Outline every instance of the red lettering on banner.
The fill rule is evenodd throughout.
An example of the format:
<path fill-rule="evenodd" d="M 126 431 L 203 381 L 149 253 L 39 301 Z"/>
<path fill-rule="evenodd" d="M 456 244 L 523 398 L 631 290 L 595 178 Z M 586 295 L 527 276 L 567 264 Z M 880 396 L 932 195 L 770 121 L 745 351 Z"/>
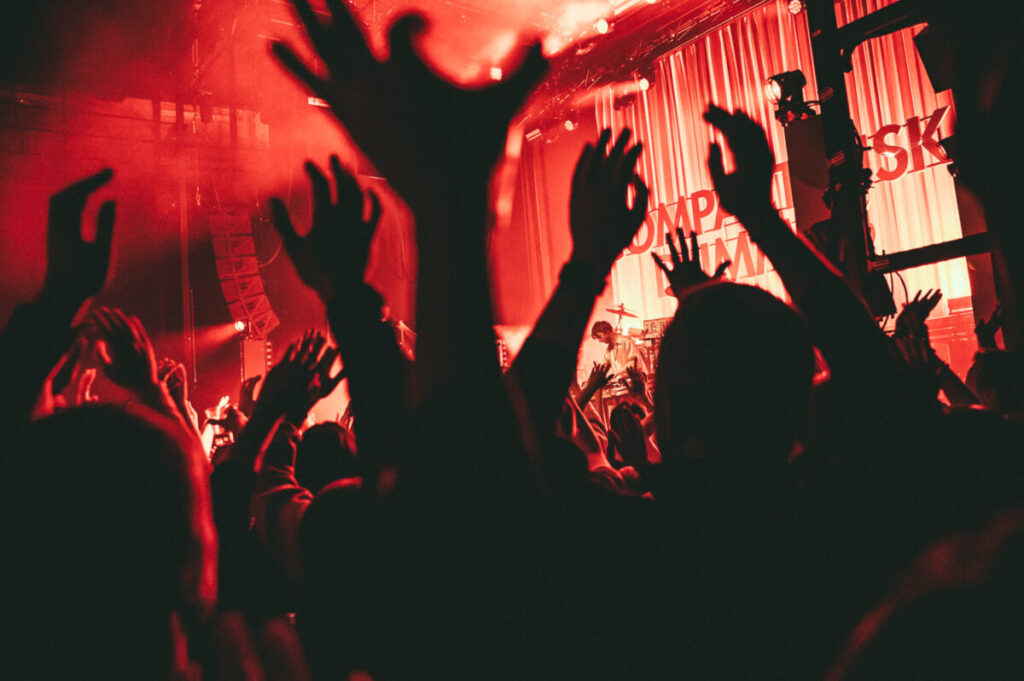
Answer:
<path fill-rule="evenodd" d="M 914 170 L 920 170 L 926 167 L 925 164 L 923 150 L 926 149 L 938 163 L 948 161 L 935 136 L 944 115 L 948 107 L 941 107 L 924 120 L 928 121 L 927 125 L 921 130 L 918 117 L 908 119 L 907 126 L 910 142 L 910 147 Z"/>
<path fill-rule="evenodd" d="M 687 223 L 684 202 L 681 200 L 675 203 L 667 205 L 663 204 L 659 205 L 658 236 L 656 246 L 664 246 L 664 234 L 679 228 L 684 228 L 684 231 L 689 231 L 690 226 Z"/>
<path fill-rule="evenodd" d="M 749 237 L 747 231 L 741 231 L 736 240 L 736 247 L 735 252 L 730 269 L 730 273 L 734 279 L 739 276 L 741 265 L 746 264 L 746 276 L 753 276 L 763 273 L 763 262 L 759 263 L 762 267 L 755 271 L 754 259 L 751 255 Z"/>
<path fill-rule="evenodd" d="M 912 116 L 904 124 L 892 124 L 883 126 L 872 136 L 865 137 L 872 142 L 872 148 L 878 156 L 876 177 L 877 181 L 889 181 L 897 179 L 909 171 L 920 171 L 938 164 L 945 164 L 948 160 L 939 142 L 938 135 L 939 129 L 949 107 L 943 105 L 925 117 Z M 907 131 L 907 143 L 905 149 L 898 137 L 904 126 Z M 926 162 L 925 149 L 931 155 L 932 163 Z M 895 162 L 894 167 L 888 167 L 891 160 Z"/>
<path fill-rule="evenodd" d="M 673 204 L 659 204 L 657 208 L 648 212 L 640 229 L 627 249 L 630 254 L 640 254 L 653 247 L 659 248 L 665 245 L 665 232 L 675 233 L 676 228 L 682 228 L 687 234 L 690 230 L 686 220 L 685 201 L 681 200 Z"/>
<path fill-rule="evenodd" d="M 883 166 L 875 173 L 880 181 L 886 181 L 898 178 L 906 171 L 908 164 L 907 152 L 900 145 L 887 143 L 885 138 L 889 135 L 898 135 L 902 125 L 888 125 L 879 129 L 874 138 L 873 149 L 882 156 L 883 162 L 890 159 L 895 159 L 895 167 L 890 170 Z"/>
<path fill-rule="evenodd" d="M 698 190 L 692 194 L 689 200 L 691 205 L 692 217 L 691 228 L 701 235 L 704 231 L 701 222 L 702 218 L 712 214 L 717 204 L 717 198 L 714 192 L 710 190 Z M 716 230 L 722 220 L 716 219 Z M 701 203 L 702 198 L 706 202 L 702 208 Z"/>

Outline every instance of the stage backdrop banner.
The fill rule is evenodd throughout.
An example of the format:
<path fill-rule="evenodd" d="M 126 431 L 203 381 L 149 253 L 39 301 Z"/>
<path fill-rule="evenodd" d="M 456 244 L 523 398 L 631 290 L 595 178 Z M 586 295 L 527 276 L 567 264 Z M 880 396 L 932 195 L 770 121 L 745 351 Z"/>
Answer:
<path fill-rule="evenodd" d="M 799 68 L 806 76 L 805 100 L 818 99 L 806 13 L 791 14 L 787 0 L 775 0 L 752 10 L 723 27 L 656 61 L 653 86 L 625 102 L 609 88 L 594 105 L 598 128 L 611 127 L 616 134 L 627 125 L 644 145 L 639 170 L 651 189 L 649 212 L 636 238 L 617 263 L 612 274 L 613 299 L 640 313 L 641 320 L 671 316 L 676 300 L 664 292 L 669 283 L 652 261 L 651 252 L 667 257 L 666 230 L 678 228 L 699 234 L 701 263 L 708 272 L 725 259 L 733 261 L 727 276 L 735 281 L 757 285 L 785 298 L 784 288 L 768 262 L 735 219 L 720 208 L 705 162 L 710 143 L 724 141 L 701 117 L 710 101 L 728 110 L 741 109 L 765 128 L 777 161 L 773 190 L 774 203 L 791 226 L 794 220 L 783 127 L 774 119 L 774 108 L 762 91 L 768 76 Z M 865 155 L 875 183 L 868 196 L 870 222 L 879 255 L 958 238 L 961 232 L 954 187 L 938 140 L 951 133 L 955 115 L 948 93 L 935 95 L 912 40 L 920 25 L 857 47 L 847 81 L 853 120 L 870 151 Z M 910 297 L 917 289 L 941 288 L 946 296 L 934 316 L 947 315 L 946 301 L 971 296 L 966 266 L 963 258 L 902 273 Z M 844 0 L 836 5 L 840 26 L 890 3 L 884 0 Z M 893 277 L 897 307 L 904 301 L 903 285 Z"/>

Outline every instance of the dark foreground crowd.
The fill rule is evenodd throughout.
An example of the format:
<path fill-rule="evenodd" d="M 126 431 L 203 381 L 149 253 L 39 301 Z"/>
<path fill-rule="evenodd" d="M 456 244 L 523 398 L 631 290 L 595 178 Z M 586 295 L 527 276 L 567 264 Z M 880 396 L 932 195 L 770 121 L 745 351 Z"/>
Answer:
<path fill-rule="evenodd" d="M 4 526 L 3 677 L 14 679 L 786 679 L 1013 679 L 1024 673 L 1024 455 L 1021 428 L 1024 405 L 1019 358 L 995 346 L 999 313 L 979 325 L 980 350 L 965 383 L 935 356 L 924 321 L 939 295 L 918 295 L 901 311 L 893 338 L 885 335 L 834 269 L 778 216 L 771 202 L 772 155 L 763 130 L 744 114 L 709 106 L 705 117 L 732 149 L 732 173 L 714 144 L 707 161 L 721 204 L 738 218 L 782 278 L 793 304 L 701 270 L 694 235 L 669 235 L 671 263 L 661 263 L 680 305 L 664 337 L 653 382 L 630 370 L 632 397 L 603 419 L 590 399 L 606 378 L 600 367 L 582 387 L 575 380 L 578 347 L 610 269 L 644 220 L 648 188 L 634 170 L 642 147 L 606 131 L 580 154 L 569 199 L 573 250 L 549 301 L 511 368 L 502 374 L 495 357 L 487 263 L 487 176 L 504 149 L 508 123 L 546 66 L 535 49 L 512 77 L 490 89 L 462 91 L 434 77 L 412 47 L 422 21 L 404 18 L 392 29 L 389 61 L 377 61 L 341 2 L 329 0 L 333 22 L 322 23 L 304 0 L 294 2 L 327 75 L 317 76 L 287 45 L 274 45 L 275 55 L 324 100 L 417 218 L 419 332 L 414 362 L 403 353 L 381 311 L 384 300 L 363 278 L 381 204 L 332 158 L 329 175 L 307 163 L 314 201 L 313 225 L 300 237 L 281 201 L 272 201 L 274 220 L 297 272 L 323 301 L 332 340 L 311 332 L 296 341 L 260 384 L 250 380 L 217 424 L 235 436 L 209 458 L 178 362 L 158 359 L 141 323 L 128 313 L 85 304 L 105 285 L 115 216 L 112 201 L 100 207 L 95 240 L 83 241 L 80 221 L 89 196 L 113 176 L 107 169 L 52 196 L 45 283 L 37 299 L 18 308 L 0 338 Z M 1011 196 L 1016 167 L 983 174 L 979 161 L 1006 152 L 983 132 L 997 105 L 961 103 L 962 173 L 985 184 L 982 200 Z M 306 427 L 309 410 L 345 379 L 352 400 L 348 419 Z M 97 402 L 89 390 L 97 368 L 131 398 Z M 985 63 L 962 56 L 979 45 L 960 40 L 949 48 L 974 69 Z"/>

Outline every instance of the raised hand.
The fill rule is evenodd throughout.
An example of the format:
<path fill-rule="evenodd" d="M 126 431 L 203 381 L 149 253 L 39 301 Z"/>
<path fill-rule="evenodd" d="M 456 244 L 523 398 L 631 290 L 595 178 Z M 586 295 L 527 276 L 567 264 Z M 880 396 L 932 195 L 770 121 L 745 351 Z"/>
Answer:
<path fill-rule="evenodd" d="M 638 367 L 635 359 L 630 365 L 626 367 L 626 372 L 628 380 L 628 385 L 630 392 L 639 395 L 644 395 L 646 392 L 646 378 L 643 372 Z"/>
<path fill-rule="evenodd" d="M 897 317 L 895 325 L 895 337 L 918 336 L 928 339 L 928 333 L 925 321 L 941 299 L 942 295 L 941 290 L 929 290 L 923 294 L 919 290 L 912 300 L 904 305 L 903 309 Z"/>
<path fill-rule="evenodd" d="M 668 279 L 674 295 L 679 299 L 688 289 L 709 281 L 723 277 L 731 263 L 728 259 L 719 265 L 712 276 L 708 276 L 701 268 L 699 256 L 699 249 L 696 232 L 691 233 L 689 250 L 687 247 L 682 229 L 678 227 L 676 231 L 679 243 L 678 251 L 673 242 L 671 232 L 666 232 L 666 241 L 670 250 L 672 266 L 671 271 L 658 255 L 652 252 L 652 256 L 656 264 L 665 274 Z"/>
<path fill-rule="evenodd" d="M 83 375 L 87 372 L 82 365 L 82 360 L 88 349 L 89 345 L 88 339 L 79 335 L 72 344 L 71 347 L 58 364 L 59 370 L 55 367 L 55 371 L 52 375 L 52 389 L 54 395 L 60 395 L 68 386 L 76 385 L 76 393 L 82 394 L 78 388 L 81 384 Z"/>
<path fill-rule="evenodd" d="M 199 416 L 192 406 L 188 399 L 188 387 L 187 372 L 183 364 L 165 356 L 158 364 L 158 377 L 167 391 L 185 421 L 193 426 L 197 433 L 199 432 Z"/>
<path fill-rule="evenodd" d="M 229 405 L 221 411 L 222 417 L 208 419 L 207 423 L 219 426 L 226 431 L 238 436 L 246 425 L 248 418 L 235 406 Z"/>
<path fill-rule="evenodd" d="M 261 374 L 247 379 L 241 385 L 238 406 L 238 410 L 242 412 L 245 416 L 251 416 L 254 407 L 256 402 L 256 392 L 260 382 L 263 378 Z"/>
<path fill-rule="evenodd" d="M 331 185 L 316 165 L 307 161 L 305 168 L 311 180 L 313 204 L 312 226 L 306 237 L 300 237 L 295 230 L 284 202 L 276 197 L 270 199 L 274 224 L 282 236 L 285 247 L 302 281 L 316 291 L 321 300 L 328 304 L 340 286 L 361 282 L 368 261 L 371 242 L 381 214 L 380 202 L 375 193 L 369 190 L 370 208 L 369 217 L 364 220 L 364 195 L 352 175 L 343 169 L 337 157 L 332 155 L 330 162 L 335 187 L 336 201 L 332 201 Z"/>
<path fill-rule="evenodd" d="M 616 450 L 624 463 L 628 465 L 640 465 L 647 462 L 646 447 L 646 437 L 642 425 L 641 420 L 628 404 L 622 404 L 613 409 L 609 419 L 608 441 L 609 459 L 613 458 Z"/>
<path fill-rule="evenodd" d="M 585 384 L 584 389 L 593 392 L 602 388 L 611 380 L 611 374 L 609 374 L 610 362 L 594 362 L 591 371 Z"/>
<path fill-rule="evenodd" d="M 425 211 L 449 208 L 462 202 L 464 189 L 480 186 L 505 148 L 508 124 L 546 67 L 538 44 L 532 48 L 518 71 L 503 82 L 487 89 L 465 90 L 442 80 L 424 63 L 413 43 L 427 28 L 424 18 L 410 14 L 396 21 L 389 30 L 390 59 L 381 63 L 372 55 L 356 22 L 339 0 L 326 0 L 331 19 L 326 26 L 318 19 L 307 0 L 291 0 L 317 55 L 322 59 L 329 75 L 321 79 L 286 43 L 273 43 L 273 51 L 282 64 L 310 88 L 315 95 L 326 101 L 356 142 L 418 215 Z"/>
<path fill-rule="evenodd" d="M 94 241 L 86 242 L 82 237 L 82 214 L 89 196 L 110 180 L 113 175 L 113 170 L 105 169 L 98 173 L 69 186 L 50 198 L 47 238 L 47 271 L 39 299 L 55 305 L 73 315 L 85 300 L 97 294 L 102 288 L 108 273 L 113 226 L 115 217 L 115 202 L 105 201 L 100 208 Z"/>
<path fill-rule="evenodd" d="M 77 406 L 98 401 L 97 397 L 91 394 L 90 390 L 96 375 L 95 368 L 84 368 L 83 359 L 90 345 L 86 337 L 78 336 L 68 351 L 59 360 L 45 378 L 40 395 L 32 411 L 32 419 L 43 418 L 69 406 Z M 72 388 L 70 405 L 63 393 L 69 386 Z"/>
<path fill-rule="evenodd" d="M 979 318 L 975 328 L 975 332 L 980 349 L 997 349 L 995 334 L 1002 325 L 1005 308 L 1004 304 L 1000 301 L 987 319 Z"/>
<path fill-rule="evenodd" d="M 125 388 L 145 394 L 155 386 L 163 386 L 158 376 L 157 363 L 152 345 L 140 321 L 135 316 L 127 316 L 119 310 L 104 307 L 91 313 L 89 320 L 99 331 L 102 337 L 97 346 L 104 371 L 111 380 Z"/>
<path fill-rule="evenodd" d="M 579 157 L 573 177 L 570 201 L 570 227 L 573 243 L 572 261 L 589 263 L 605 274 L 619 255 L 630 243 L 643 221 L 649 197 L 647 187 L 635 172 L 635 166 L 642 149 L 642 143 L 626 149 L 632 132 L 626 127 L 608 152 L 606 148 L 611 136 L 611 129 L 604 129 L 595 145 L 586 145 Z M 627 204 L 627 191 L 630 186 L 635 191 L 632 207 Z"/>
<path fill-rule="evenodd" d="M 168 357 L 164 357 L 158 362 L 157 373 L 159 380 L 164 383 L 175 402 L 181 405 L 188 399 L 187 378 L 186 370 L 183 364 Z"/>
<path fill-rule="evenodd" d="M 704 115 L 705 120 L 721 132 L 729 144 L 735 164 L 735 170 L 729 174 L 725 173 L 722 158 L 722 149 L 716 142 L 711 145 L 708 158 L 708 168 L 722 207 L 737 217 L 751 233 L 751 237 L 756 240 L 760 235 L 757 230 L 763 216 L 774 213 L 771 195 L 771 185 L 775 161 L 764 130 L 744 113 L 737 111 L 731 114 L 711 103 Z"/>
<path fill-rule="evenodd" d="M 66 407 L 66 401 L 61 393 L 68 384 L 72 371 L 72 367 L 75 361 L 72 356 L 75 351 L 75 345 L 61 357 L 44 379 L 41 391 L 31 411 L 31 420 L 37 420 L 51 416 L 58 410 Z"/>
<path fill-rule="evenodd" d="M 267 375 L 254 410 L 254 419 L 257 413 L 277 417 L 283 415 L 294 423 L 301 423 L 310 409 L 321 399 L 329 395 L 344 377 L 344 370 L 331 377 L 330 372 L 338 353 L 337 349 L 328 347 L 326 339 L 318 333 L 307 332 L 299 342 L 291 345 L 282 360 Z"/>

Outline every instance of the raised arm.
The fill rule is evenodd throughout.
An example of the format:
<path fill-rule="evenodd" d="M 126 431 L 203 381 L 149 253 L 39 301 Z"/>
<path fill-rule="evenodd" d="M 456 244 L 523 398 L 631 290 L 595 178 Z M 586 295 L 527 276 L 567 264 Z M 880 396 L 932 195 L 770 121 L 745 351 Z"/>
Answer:
<path fill-rule="evenodd" d="M 331 377 L 331 369 L 338 351 L 327 346 L 326 339 L 317 334 L 307 333 L 298 345 L 292 346 L 282 361 L 270 371 L 254 409 L 251 423 L 264 424 L 272 420 L 278 424 L 261 448 L 262 460 L 256 477 L 251 500 L 251 508 L 255 526 L 268 550 L 296 582 L 300 578 L 298 543 L 299 528 L 303 517 L 313 499 L 313 491 L 304 488 L 295 477 L 295 461 L 301 428 L 309 411 L 317 402 L 330 394 L 342 378 L 341 372 Z M 240 443 L 251 456 L 248 438 L 244 443 L 240 437 Z"/>
<path fill-rule="evenodd" d="M 141 404 L 166 417 L 176 424 L 186 436 L 201 448 L 200 434 L 175 402 L 166 384 L 160 379 L 153 346 L 142 324 L 137 317 L 125 314 L 117 309 L 103 307 L 90 313 L 87 322 L 96 328 L 100 336 L 97 347 L 101 366 L 109 379 L 134 394 Z"/>
<path fill-rule="evenodd" d="M 577 352 L 596 299 L 602 292 L 612 265 L 633 238 L 643 221 L 647 209 L 648 189 L 634 170 L 643 145 L 629 146 L 631 132 L 627 127 L 608 151 L 611 130 L 604 130 L 595 145 L 586 145 L 581 154 L 573 176 L 570 200 L 570 227 L 573 243 L 572 255 L 562 269 L 557 286 L 517 359 L 514 366 L 540 432 L 551 431 L 563 399 L 574 379 Z M 632 204 L 626 198 L 631 187 L 634 192 Z M 596 378 L 587 384 L 597 390 Z"/>
<path fill-rule="evenodd" d="M 346 369 L 351 407 L 365 469 L 371 477 L 375 474 L 380 459 L 388 460 L 397 451 L 396 438 L 401 430 L 404 417 L 405 381 L 404 359 L 388 324 L 382 320 L 380 295 L 363 280 L 372 241 L 381 213 L 379 200 L 373 192 L 368 192 L 369 214 L 364 219 L 364 194 L 353 177 L 342 168 L 337 157 L 331 157 L 331 169 L 336 200 L 331 199 L 331 184 L 313 163 L 306 164 L 312 186 L 314 211 L 312 227 L 303 238 L 296 233 L 283 202 L 273 198 L 274 222 L 284 237 L 287 250 L 302 280 L 315 290 L 327 308 L 328 318 Z"/>
<path fill-rule="evenodd" d="M 51 197 L 47 231 L 47 268 L 43 287 L 34 302 L 18 307 L 0 338 L 0 397 L 0 410 L 11 425 L 25 423 L 47 375 L 70 345 L 73 338 L 72 321 L 84 302 L 101 290 L 107 277 L 115 212 L 114 201 L 106 201 L 100 208 L 94 241 L 88 242 L 82 238 L 82 215 L 88 198 L 113 177 L 113 171 L 106 169 L 65 188 Z"/>
<path fill-rule="evenodd" d="M 231 449 L 229 460 L 247 463 L 251 467 L 257 467 L 268 438 L 280 421 L 285 421 L 297 429 L 302 426 L 311 408 L 320 400 L 330 394 L 344 377 L 344 372 L 332 373 L 338 350 L 328 347 L 325 337 L 312 331 L 307 331 L 300 340 L 290 346 L 283 357 L 267 375 L 252 413 Z"/>
<path fill-rule="evenodd" d="M 796 305 L 807 319 L 816 342 L 828 361 L 833 376 L 849 373 L 863 375 L 867 372 L 890 372 L 895 364 L 885 335 L 880 331 L 861 300 L 849 288 L 838 273 L 814 248 L 783 221 L 772 204 L 771 181 L 775 163 L 763 129 L 746 115 L 738 111 L 731 114 L 711 104 L 704 118 L 723 134 L 733 153 L 735 171 L 725 174 L 721 148 L 714 143 L 709 151 L 708 167 L 722 206 L 739 219 L 755 243 L 771 261 Z"/>
<path fill-rule="evenodd" d="M 920 290 L 911 301 L 905 304 L 896 320 L 895 329 L 892 339 L 896 347 L 914 374 L 918 377 L 924 393 L 933 399 L 940 388 L 952 407 L 966 407 L 982 404 L 969 388 L 935 352 L 930 343 L 930 335 L 925 321 L 942 297 L 941 290 L 930 290 L 922 294 Z"/>
<path fill-rule="evenodd" d="M 721 149 L 716 143 L 711 146 L 708 161 L 709 170 L 723 208 L 738 217 L 752 239 L 771 261 L 795 304 L 804 315 L 816 344 L 828 362 L 833 388 L 841 395 L 842 411 L 836 414 L 843 424 L 840 428 L 850 436 L 848 445 L 863 450 L 871 448 L 864 442 L 878 437 L 865 432 L 863 424 L 868 423 L 896 440 L 904 435 L 914 439 L 916 430 L 911 414 L 931 414 L 931 406 L 908 380 L 907 372 L 864 305 L 827 261 L 780 217 L 771 201 L 771 182 L 774 160 L 763 129 L 742 112 L 730 113 L 711 105 L 704 118 L 723 134 L 733 153 L 735 171 L 725 174 Z"/>
<path fill-rule="evenodd" d="M 415 218 L 419 257 L 417 311 L 418 331 L 416 368 L 424 395 L 434 394 L 443 386 L 497 384 L 499 377 L 494 355 L 490 292 L 487 271 L 485 228 L 488 220 L 487 179 L 505 149 L 509 122 L 547 66 L 536 44 L 518 71 L 500 84 L 484 89 L 462 89 L 441 79 L 423 61 L 414 45 L 427 23 L 419 16 L 407 16 L 395 23 L 390 32 L 390 58 L 384 62 L 375 60 L 350 12 L 335 0 L 328 2 L 332 21 L 322 25 L 306 0 L 293 0 L 296 11 L 329 75 L 320 79 L 287 45 L 274 44 L 274 52 L 283 63 L 325 101 L 356 142 L 412 209 Z"/>

